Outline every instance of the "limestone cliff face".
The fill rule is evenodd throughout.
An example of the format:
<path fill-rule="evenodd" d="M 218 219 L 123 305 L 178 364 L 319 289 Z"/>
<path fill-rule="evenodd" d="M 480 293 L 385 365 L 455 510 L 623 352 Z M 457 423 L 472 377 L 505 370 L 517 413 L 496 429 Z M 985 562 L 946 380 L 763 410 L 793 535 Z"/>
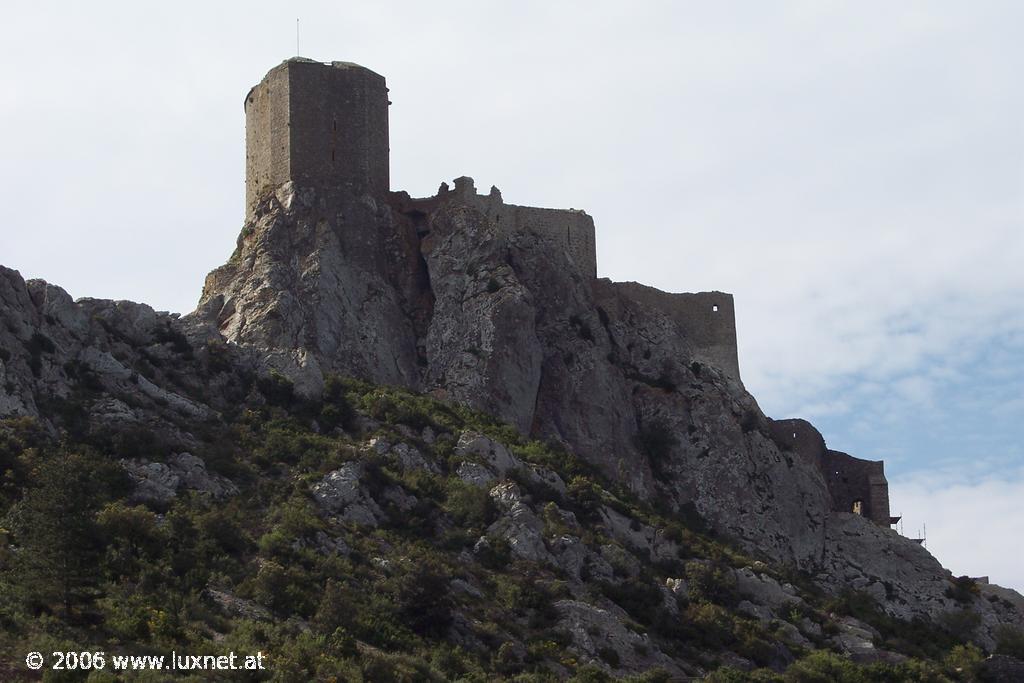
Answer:
<path fill-rule="evenodd" d="M 239 237 L 237 249 L 228 262 L 208 276 L 197 312 L 191 317 L 209 325 L 211 333 L 223 335 L 224 339 L 260 352 L 265 366 L 278 368 L 294 379 L 301 392 L 317 394 L 325 371 L 330 370 L 368 376 L 382 383 L 418 386 L 415 338 L 410 316 L 403 310 L 400 290 L 393 286 L 386 251 L 390 236 L 386 207 L 378 206 L 372 197 L 328 204 L 312 190 L 298 190 L 289 182 L 259 206 Z"/>
<path fill-rule="evenodd" d="M 23 280 L 18 272 L 0 267 L 0 418 L 26 416 L 35 418 L 54 436 L 73 425 L 94 434 L 102 433 L 112 438 L 141 427 L 160 435 L 167 446 L 181 452 L 194 447 L 203 424 L 246 396 L 249 383 L 243 377 L 256 367 L 247 354 L 223 345 L 193 346 L 189 338 L 195 334 L 174 315 L 155 311 L 145 304 L 84 298 L 75 301 L 62 289 L 41 280 Z"/>

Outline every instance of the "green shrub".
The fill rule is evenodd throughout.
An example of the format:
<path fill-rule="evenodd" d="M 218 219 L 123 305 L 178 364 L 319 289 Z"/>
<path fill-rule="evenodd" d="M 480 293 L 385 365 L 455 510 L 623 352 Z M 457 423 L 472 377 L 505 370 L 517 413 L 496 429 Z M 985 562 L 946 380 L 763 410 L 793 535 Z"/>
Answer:
<path fill-rule="evenodd" d="M 347 431 L 352 431 L 356 414 L 348 395 L 349 386 L 343 379 L 335 375 L 326 375 L 322 395 L 323 405 L 320 412 L 319 421 L 322 428 L 328 432 L 339 427 Z"/>
<path fill-rule="evenodd" d="M 941 627 L 954 638 L 958 641 L 965 642 L 972 638 L 977 627 L 980 623 L 981 617 L 977 612 L 967 609 L 955 610 L 945 613 L 940 616 L 938 621 Z"/>
<path fill-rule="evenodd" d="M 669 683 L 673 680 L 673 676 L 665 669 L 658 667 L 637 675 L 629 676 L 623 679 L 627 683 Z"/>
<path fill-rule="evenodd" d="M 690 600 L 694 602 L 709 602 L 724 606 L 731 607 L 739 602 L 739 595 L 737 591 L 737 584 L 735 576 L 729 568 L 716 563 L 693 561 L 687 563 L 685 572 L 688 584 L 688 595 Z"/>
<path fill-rule="evenodd" d="M 602 582 L 599 586 L 602 593 L 608 598 L 620 606 L 634 618 L 649 626 L 659 610 L 663 608 L 662 590 L 648 577 L 639 577 L 635 579 L 623 579 L 610 582 Z"/>
<path fill-rule="evenodd" d="M 1024 630 L 1008 625 L 1001 625 L 995 630 L 996 646 L 996 653 L 1009 656 L 1024 661 Z"/>
<path fill-rule="evenodd" d="M 269 375 L 263 376 L 257 379 L 257 388 L 264 397 L 268 404 L 285 408 L 292 406 L 295 400 L 294 387 L 293 382 L 277 370 L 271 370 Z"/>
<path fill-rule="evenodd" d="M 417 552 L 400 564 L 398 570 L 381 585 L 392 596 L 400 621 L 416 633 L 423 636 L 438 637 L 445 633 L 452 620 L 452 601 L 450 597 L 450 571 L 433 553 Z"/>
<path fill-rule="evenodd" d="M 779 675 L 772 671 L 763 669 L 759 669 L 752 671 L 744 671 L 729 667 L 723 667 L 714 671 L 705 679 L 706 683 L 781 683 L 784 679 Z"/>
<path fill-rule="evenodd" d="M 785 683 L 861 683 L 866 681 L 856 665 L 836 653 L 825 651 L 817 651 L 791 665 L 785 672 L 784 679 Z"/>
<path fill-rule="evenodd" d="M 567 498 L 582 520 L 594 521 L 597 517 L 602 501 L 601 489 L 590 479 L 580 476 L 574 476 L 567 485 Z"/>
<path fill-rule="evenodd" d="M 453 477 L 448 480 L 445 489 L 446 493 L 442 508 L 455 521 L 462 526 L 482 530 L 491 524 L 497 516 L 497 510 L 494 503 L 486 489 L 466 483 L 457 478 Z"/>
<path fill-rule="evenodd" d="M 953 648 L 943 661 L 946 672 L 957 679 L 972 681 L 976 679 L 981 665 L 984 660 L 984 656 L 978 647 L 972 644 L 958 645 Z"/>
<path fill-rule="evenodd" d="M 158 557 L 166 537 L 159 527 L 156 514 L 142 506 L 129 507 L 120 501 L 106 505 L 97 515 L 97 524 L 106 549 L 106 564 L 118 576 L 134 576 L 141 568 L 143 562 Z"/>
<path fill-rule="evenodd" d="M 594 664 L 588 664 L 579 668 L 571 678 L 567 679 L 567 683 L 611 683 L 614 679 L 602 669 Z"/>
<path fill-rule="evenodd" d="M 159 615 L 157 610 L 148 605 L 142 593 L 124 588 L 118 587 L 109 592 L 108 596 L 96 602 L 103 615 L 104 626 L 119 638 L 126 640 L 145 640 L 151 636 L 150 623 L 158 621 Z"/>
<path fill-rule="evenodd" d="M 969 604 L 980 592 L 977 584 L 973 579 L 968 576 L 961 576 L 950 580 L 952 585 L 945 590 L 945 596 L 961 604 Z"/>
<path fill-rule="evenodd" d="M 689 630 L 688 634 L 690 638 L 714 650 L 721 650 L 735 643 L 734 624 L 732 615 L 720 606 L 705 602 L 706 603 L 692 603 L 687 606 L 681 619 Z"/>
<path fill-rule="evenodd" d="M 276 562 L 267 560 L 262 563 L 256 576 L 243 587 L 259 603 L 268 607 L 284 617 L 294 615 L 308 617 L 314 614 L 319 604 L 319 587 L 311 576 L 298 567 L 285 567 Z"/>

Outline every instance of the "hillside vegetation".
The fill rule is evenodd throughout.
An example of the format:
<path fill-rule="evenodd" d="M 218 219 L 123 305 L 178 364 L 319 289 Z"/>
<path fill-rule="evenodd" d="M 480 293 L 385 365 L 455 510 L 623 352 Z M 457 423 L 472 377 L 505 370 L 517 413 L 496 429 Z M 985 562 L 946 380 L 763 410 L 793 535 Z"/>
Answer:
<path fill-rule="evenodd" d="M 0 678 L 15 680 L 26 673 L 21 656 L 30 651 L 93 651 L 165 654 L 266 653 L 265 681 L 417 681 L 601 681 L 627 674 L 632 681 L 666 681 L 706 675 L 715 681 L 974 681 L 982 675 L 983 656 L 968 640 L 974 625 L 967 609 L 936 625 L 900 622 L 884 615 L 869 595 L 853 592 L 831 598 L 794 570 L 761 562 L 708 530 L 695 510 L 670 516 L 631 496 L 561 448 L 531 440 L 491 417 L 411 392 L 329 376 L 322 401 L 301 400 L 283 375 L 259 379 L 235 409 L 205 423 L 195 452 L 182 455 L 142 425 L 129 429 L 92 428 L 84 418 L 88 392 L 57 402 L 65 430 L 57 438 L 30 418 L 7 419 L 0 425 L 1 511 L 6 542 L 0 552 Z M 118 680 L 110 667 L 89 673 L 48 671 L 44 680 Z M 1007 628 L 998 650 L 1021 657 L 1022 634 Z M 950 591 L 966 604 L 978 598 L 973 581 L 951 582 Z M 138 680 L 166 680 L 153 671 Z"/>

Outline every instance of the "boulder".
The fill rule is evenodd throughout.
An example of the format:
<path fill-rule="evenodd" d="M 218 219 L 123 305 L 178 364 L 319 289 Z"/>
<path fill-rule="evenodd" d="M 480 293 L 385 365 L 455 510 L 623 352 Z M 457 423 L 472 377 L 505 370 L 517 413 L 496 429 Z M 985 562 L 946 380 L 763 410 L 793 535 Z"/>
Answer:
<path fill-rule="evenodd" d="M 373 527 L 377 526 L 384 518 L 384 514 L 374 499 L 364 487 L 362 481 L 365 475 L 365 466 L 360 462 L 349 462 L 329 473 L 310 488 L 315 500 L 322 510 L 342 521 Z"/>

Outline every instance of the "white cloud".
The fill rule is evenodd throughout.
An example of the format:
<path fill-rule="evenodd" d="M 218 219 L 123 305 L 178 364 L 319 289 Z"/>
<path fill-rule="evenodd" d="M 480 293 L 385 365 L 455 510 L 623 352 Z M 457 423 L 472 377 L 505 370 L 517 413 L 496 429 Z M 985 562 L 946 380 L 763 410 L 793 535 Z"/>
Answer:
<path fill-rule="evenodd" d="M 1024 568 L 1019 543 L 1024 536 L 1024 515 L 1021 508 L 1024 497 L 1024 467 L 1003 462 L 978 459 L 974 468 L 966 464 L 948 465 L 932 472 L 920 472 L 890 481 L 891 498 L 897 503 L 893 513 L 904 515 L 904 534 L 914 537 L 919 530 L 927 529 L 927 548 L 956 575 L 989 576 L 993 582 L 1024 592 Z"/>

